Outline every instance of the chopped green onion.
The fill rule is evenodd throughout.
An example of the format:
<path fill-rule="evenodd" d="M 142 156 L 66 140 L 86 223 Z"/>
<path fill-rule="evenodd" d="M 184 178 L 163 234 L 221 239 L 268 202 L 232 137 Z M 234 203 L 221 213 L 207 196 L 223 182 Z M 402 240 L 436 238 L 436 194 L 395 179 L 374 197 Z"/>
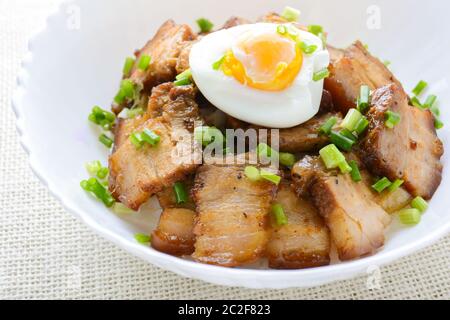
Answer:
<path fill-rule="evenodd" d="M 391 65 L 391 61 L 387 60 L 386 60 L 382 63 L 387 67 L 389 67 Z"/>
<path fill-rule="evenodd" d="M 318 48 L 317 45 L 308 45 L 306 42 L 302 41 L 298 44 L 300 48 L 305 54 L 311 54 L 315 52 Z"/>
<path fill-rule="evenodd" d="M 402 184 L 403 186 L 404 181 L 400 179 L 396 179 L 388 188 L 388 190 L 390 193 L 395 192 Z"/>
<path fill-rule="evenodd" d="M 96 175 L 97 175 L 98 178 L 103 180 L 104 179 L 109 175 L 109 169 L 105 167 L 103 167 L 99 169 Z"/>
<path fill-rule="evenodd" d="M 135 94 L 135 85 L 132 81 L 128 79 L 124 79 L 123 81 L 122 79 L 121 85 L 119 91 L 114 99 L 116 103 L 121 104 L 127 99 L 133 99 Z"/>
<path fill-rule="evenodd" d="M 398 113 L 388 110 L 385 114 L 386 120 L 385 122 L 385 126 L 391 129 L 392 129 L 401 121 L 401 117 Z"/>
<path fill-rule="evenodd" d="M 264 143 L 260 143 L 257 148 L 257 153 L 259 157 L 270 158 L 275 158 L 273 159 L 279 158 L 279 153 L 271 148 L 271 147 Z"/>
<path fill-rule="evenodd" d="M 435 122 L 434 124 L 436 129 L 442 129 L 444 127 L 444 123 L 439 119 L 437 118 L 436 117 Z"/>
<path fill-rule="evenodd" d="M 327 168 L 328 169 L 334 169 L 339 167 L 342 173 L 347 173 L 351 171 L 351 168 L 346 161 L 345 157 L 344 156 L 334 144 L 330 144 L 319 151 L 322 160 Z"/>
<path fill-rule="evenodd" d="M 187 78 L 191 78 L 192 76 L 192 74 L 191 69 L 189 69 L 185 70 L 185 71 L 181 73 L 176 76 L 176 80 L 179 80 Z"/>
<path fill-rule="evenodd" d="M 355 130 L 358 136 L 365 132 L 365 131 L 369 125 L 369 120 L 368 122 L 367 118 L 363 117 L 359 122 L 356 127 Z"/>
<path fill-rule="evenodd" d="M 390 186 L 392 185 L 392 183 L 388 178 L 384 177 L 383 178 L 379 180 L 373 185 L 372 186 L 373 189 L 379 193 L 380 193 Z"/>
<path fill-rule="evenodd" d="M 411 209 L 404 209 L 399 211 L 398 213 L 400 220 L 403 224 L 412 226 L 415 225 L 419 224 L 421 220 L 421 214 L 419 210 L 414 208 L 409 208 Z"/>
<path fill-rule="evenodd" d="M 141 137 L 143 141 L 153 146 L 155 146 L 160 142 L 161 138 L 161 137 L 151 130 L 147 128 L 141 133 Z"/>
<path fill-rule="evenodd" d="M 273 183 L 277 185 L 281 182 L 281 177 L 269 171 L 262 169 L 260 172 L 260 174 L 261 178 Z"/>
<path fill-rule="evenodd" d="M 100 134 L 99 141 L 108 148 L 111 148 L 112 144 L 113 146 L 114 141 L 110 138 L 104 134 L 102 134 L 101 136 Z"/>
<path fill-rule="evenodd" d="M 151 243 L 151 236 L 150 236 L 143 234 L 135 234 L 134 237 L 137 242 L 144 245 Z"/>
<path fill-rule="evenodd" d="M 137 132 L 130 134 L 130 140 L 134 146 L 138 149 L 142 147 L 144 145 L 144 141 L 142 137 L 141 133 Z"/>
<path fill-rule="evenodd" d="M 253 182 L 259 181 L 261 178 L 259 169 L 253 166 L 247 166 L 244 171 L 245 174 L 248 179 Z"/>
<path fill-rule="evenodd" d="M 283 208 L 280 204 L 277 203 L 272 206 L 272 212 L 277 226 L 283 226 L 288 224 L 288 220 Z"/>
<path fill-rule="evenodd" d="M 85 165 L 88 172 L 90 176 L 97 176 L 97 174 L 102 167 L 102 165 L 100 161 L 96 160 L 96 161 L 89 162 Z"/>
<path fill-rule="evenodd" d="M 323 34 L 323 27 L 319 25 L 312 25 L 308 26 L 308 32 L 309 32 L 317 36 L 321 36 L 319 35 Z"/>
<path fill-rule="evenodd" d="M 205 147 L 206 147 L 212 143 L 213 143 L 218 146 L 223 146 L 224 144 L 225 139 L 223 133 L 218 129 L 214 127 L 202 126 L 203 127 L 199 127 L 195 128 L 194 133 L 194 137 L 196 141 L 200 143 Z"/>
<path fill-rule="evenodd" d="M 187 70 L 180 74 L 176 77 L 176 81 L 174 83 L 175 86 L 179 86 L 188 85 L 192 83 L 192 74 L 191 69 L 187 69 Z"/>
<path fill-rule="evenodd" d="M 151 57 L 148 55 L 142 55 L 140 58 L 138 65 L 138 68 L 143 71 L 145 71 L 149 68 L 151 61 Z"/>
<path fill-rule="evenodd" d="M 432 108 L 435 104 L 437 100 L 437 96 L 435 95 L 429 95 L 426 100 L 424 104 L 423 105 L 424 108 Z"/>
<path fill-rule="evenodd" d="M 281 152 L 279 154 L 279 160 L 281 164 L 287 167 L 291 167 L 295 164 L 296 160 L 296 158 L 294 154 Z"/>
<path fill-rule="evenodd" d="M 87 180 L 83 180 L 80 184 L 83 189 L 88 192 L 92 193 L 95 197 L 103 202 L 107 207 L 111 207 L 114 205 L 115 201 L 114 199 L 109 192 L 97 179 L 98 178 L 91 178 Z"/>
<path fill-rule="evenodd" d="M 113 207 L 112 210 L 117 214 L 129 215 L 130 214 L 136 213 L 137 212 L 127 207 L 123 204 L 119 202 L 116 202 Z"/>
<path fill-rule="evenodd" d="M 226 56 L 225 55 L 221 57 L 218 61 L 214 62 L 212 66 L 214 68 L 212 69 L 216 71 L 220 70 L 220 69 L 222 65 L 225 60 Z"/>
<path fill-rule="evenodd" d="M 211 31 L 213 29 L 214 25 L 212 22 L 207 19 L 203 18 L 201 18 L 196 21 L 202 33 L 207 33 Z"/>
<path fill-rule="evenodd" d="M 326 68 L 314 73 L 313 76 L 313 81 L 317 82 L 318 81 L 322 80 L 326 78 L 330 75 L 328 68 Z"/>
<path fill-rule="evenodd" d="M 412 91 L 415 96 L 420 96 L 421 94 L 428 85 L 426 81 L 421 80 L 415 87 Z"/>
<path fill-rule="evenodd" d="M 285 19 L 290 22 L 298 21 L 299 18 L 301 13 L 300 11 L 294 8 L 287 6 L 284 10 L 281 16 Z"/>
<path fill-rule="evenodd" d="M 351 160 L 349 163 L 349 164 L 352 169 L 352 170 L 350 173 L 351 177 L 353 181 L 358 182 L 362 181 L 362 177 L 357 163 L 355 160 Z"/>
<path fill-rule="evenodd" d="M 277 28 L 277 33 L 281 35 L 286 35 L 288 31 L 286 26 L 284 25 L 278 25 Z"/>
<path fill-rule="evenodd" d="M 330 117 L 319 129 L 319 133 L 323 134 L 328 135 L 330 134 L 332 129 L 338 121 L 336 117 Z"/>
<path fill-rule="evenodd" d="M 123 69 L 123 75 L 126 77 L 128 77 L 130 74 L 135 62 L 135 59 L 131 58 L 132 57 L 127 57 L 124 64 Z"/>
<path fill-rule="evenodd" d="M 340 126 L 347 129 L 351 132 L 355 131 L 359 123 L 363 117 L 363 115 L 356 109 L 350 109 L 342 122 Z"/>
<path fill-rule="evenodd" d="M 360 95 L 357 102 L 357 108 L 361 113 L 365 113 L 365 112 L 369 106 L 370 102 L 370 88 L 366 85 L 364 85 L 360 87 Z"/>
<path fill-rule="evenodd" d="M 144 114 L 144 112 L 143 108 L 139 107 L 137 108 L 129 109 L 127 112 L 127 117 L 130 119 L 136 118 L 136 117 Z"/>
<path fill-rule="evenodd" d="M 418 196 L 412 200 L 411 205 L 412 207 L 418 210 L 422 213 L 423 213 L 428 209 L 428 205 L 427 201 L 422 198 L 423 197 Z"/>
<path fill-rule="evenodd" d="M 423 108 L 423 106 L 419 99 L 416 97 L 412 97 L 411 100 L 412 105 L 418 108 Z"/>
<path fill-rule="evenodd" d="M 94 106 L 88 118 L 89 120 L 90 121 L 100 126 L 105 130 L 110 130 L 116 118 L 116 116 L 112 113 L 102 109 L 98 106 Z"/>
<path fill-rule="evenodd" d="M 345 128 L 340 131 L 340 134 L 347 138 L 351 140 L 352 140 L 355 144 L 358 139 L 358 137 L 353 134 L 353 133 L 348 130 L 348 129 Z"/>
<path fill-rule="evenodd" d="M 346 151 L 350 151 L 353 146 L 355 142 L 355 141 L 350 139 L 338 132 L 334 131 L 332 131 L 330 135 L 330 139 L 332 143 L 338 147 L 340 149 Z"/>
<path fill-rule="evenodd" d="M 174 191 L 176 199 L 176 203 L 178 204 L 182 204 L 187 202 L 188 200 L 188 192 L 187 192 L 185 184 L 181 182 L 178 182 L 174 184 Z"/>

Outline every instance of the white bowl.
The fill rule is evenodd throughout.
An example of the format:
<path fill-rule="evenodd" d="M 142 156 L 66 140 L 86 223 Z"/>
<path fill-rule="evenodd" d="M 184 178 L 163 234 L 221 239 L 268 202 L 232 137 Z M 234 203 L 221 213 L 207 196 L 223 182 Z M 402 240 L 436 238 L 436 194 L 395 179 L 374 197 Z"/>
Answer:
<path fill-rule="evenodd" d="M 33 170 L 70 212 L 77 216 L 98 233 L 129 252 L 151 263 L 184 276 L 200 279 L 217 284 L 255 288 L 280 288 L 313 286 L 351 277 L 366 272 L 371 266 L 380 266 L 425 247 L 447 233 L 450 228 L 450 200 L 446 194 L 449 189 L 449 156 L 444 156 L 444 179 L 420 225 L 413 228 L 399 228 L 394 225 L 389 232 L 385 247 L 373 256 L 345 263 L 307 270 L 285 271 L 249 269 L 230 269 L 206 265 L 169 256 L 136 243 L 133 237 L 134 233 L 152 230 L 158 218 L 156 202 L 151 202 L 143 214 L 131 217 L 118 217 L 81 190 L 78 183 L 87 176 L 84 167 L 85 162 L 97 159 L 106 160 L 107 150 L 97 141 L 98 131 L 88 124 L 87 117 L 93 105 L 108 106 L 117 89 L 124 58 L 146 42 L 165 19 L 172 18 L 179 22 L 194 24 L 196 18 L 205 16 L 219 24 L 232 14 L 253 18 L 272 10 L 281 11 L 286 4 L 301 8 L 303 22 L 321 24 L 330 32 L 329 41 L 339 46 L 346 45 L 358 38 L 369 45 L 371 51 L 382 58 L 392 60 L 392 68 L 408 89 L 413 87 L 418 80 L 425 79 L 431 84 L 430 91 L 438 95 L 442 109 L 444 123 L 450 124 L 450 114 L 445 107 L 450 103 L 450 92 L 446 77 L 450 68 L 450 44 L 444 31 L 450 30 L 449 3 L 442 1 L 340 1 L 308 0 L 284 2 L 273 0 L 183 1 L 113 0 L 79 1 L 65 2 L 49 19 L 45 30 L 39 33 L 30 44 L 30 53 L 25 60 L 13 104 L 17 117 L 17 124 L 23 146 L 28 152 Z M 438 133 L 449 149 L 449 132 L 446 127 Z"/>

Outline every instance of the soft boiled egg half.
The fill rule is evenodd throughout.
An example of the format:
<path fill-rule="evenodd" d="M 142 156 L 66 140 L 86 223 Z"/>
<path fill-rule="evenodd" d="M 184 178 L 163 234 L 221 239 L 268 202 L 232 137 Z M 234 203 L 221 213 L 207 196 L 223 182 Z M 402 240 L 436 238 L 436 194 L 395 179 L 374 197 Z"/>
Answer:
<path fill-rule="evenodd" d="M 273 128 L 289 128 L 308 121 L 318 112 L 321 101 L 323 88 L 323 78 L 320 74 L 326 71 L 330 61 L 329 54 L 320 38 L 311 33 L 296 28 L 291 24 L 258 23 L 239 26 L 209 34 L 193 46 L 190 55 L 190 65 L 193 78 L 200 91 L 216 107 L 235 118 L 253 124 Z"/>

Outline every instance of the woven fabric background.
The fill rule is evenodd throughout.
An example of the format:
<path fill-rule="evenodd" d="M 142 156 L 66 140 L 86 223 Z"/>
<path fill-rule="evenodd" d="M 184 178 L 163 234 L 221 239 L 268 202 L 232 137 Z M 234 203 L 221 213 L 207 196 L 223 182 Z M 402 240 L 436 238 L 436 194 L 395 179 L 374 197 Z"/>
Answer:
<path fill-rule="evenodd" d="M 379 289 L 368 290 L 368 276 L 309 289 L 271 290 L 252 290 L 215 286 L 199 281 L 183 278 L 150 265 L 117 248 L 96 235 L 62 208 L 45 189 L 29 169 L 26 155 L 19 144 L 15 128 L 15 119 L 10 104 L 21 59 L 26 50 L 26 41 L 44 22 L 47 15 L 56 4 L 56 0 L 0 0 L 0 298 L 5 299 L 226 299 L 410 299 L 450 299 L 450 237 L 445 238 L 435 245 L 381 269 Z"/>

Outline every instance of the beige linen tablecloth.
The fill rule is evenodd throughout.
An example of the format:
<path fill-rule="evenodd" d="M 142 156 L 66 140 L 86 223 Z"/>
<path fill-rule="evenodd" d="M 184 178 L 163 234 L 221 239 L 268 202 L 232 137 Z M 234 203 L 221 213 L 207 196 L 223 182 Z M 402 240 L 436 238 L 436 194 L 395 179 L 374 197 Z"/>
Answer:
<path fill-rule="evenodd" d="M 450 237 L 443 239 L 438 243 L 416 254 L 381 269 L 379 277 L 375 272 L 379 285 L 371 290 L 371 279 L 367 276 L 309 289 L 269 290 L 252 290 L 215 286 L 200 281 L 182 278 L 172 273 L 161 270 L 130 255 L 99 237 L 64 210 L 32 173 L 28 167 L 26 155 L 19 144 L 15 128 L 15 119 L 10 104 L 21 59 L 26 50 L 26 40 L 44 23 L 46 16 L 57 2 L 50 0 L 0 0 L 0 298 L 7 299 L 206 299 L 356 299 L 388 299 L 393 298 L 450 299 Z"/>

